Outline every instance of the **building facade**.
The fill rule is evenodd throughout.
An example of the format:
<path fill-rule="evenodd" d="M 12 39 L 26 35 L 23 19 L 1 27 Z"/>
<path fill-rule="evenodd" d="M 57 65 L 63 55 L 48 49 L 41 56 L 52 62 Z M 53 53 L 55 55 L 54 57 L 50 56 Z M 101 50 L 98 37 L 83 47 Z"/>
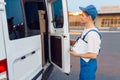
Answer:
<path fill-rule="evenodd" d="M 116 5 L 118 6 L 105 6 L 101 7 L 101 8 L 98 12 L 98 16 L 95 20 L 95 24 L 98 28 L 102 29 L 103 28 L 111 29 L 109 28 L 120 28 L 120 6 Z M 81 24 L 79 20 L 80 18 L 79 14 L 80 16 L 80 12 L 69 12 L 69 23 L 70 27 L 74 28 L 73 27 L 75 28 L 80 27 L 82 28 L 84 25 Z"/>
<path fill-rule="evenodd" d="M 96 25 L 99 27 L 120 27 L 120 6 L 104 6 L 100 9 L 102 10 L 97 11 L 99 12 L 98 16 L 96 20 Z"/>

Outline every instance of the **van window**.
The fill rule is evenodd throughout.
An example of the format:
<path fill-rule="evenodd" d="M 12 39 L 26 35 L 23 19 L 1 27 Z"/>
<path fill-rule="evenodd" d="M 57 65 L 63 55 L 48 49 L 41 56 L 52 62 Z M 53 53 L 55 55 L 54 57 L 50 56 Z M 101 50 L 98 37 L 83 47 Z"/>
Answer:
<path fill-rule="evenodd" d="M 52 10 L 53 20 L 53 24 L 55 28 L 63 28 L 63 13 L 62 0 L 58 0 L 52 3 Z"/>
<path fill-rule="evenodd" d="M 9 37 L 11 41 L 12 40 L 23 38 L 32 36 L 37 35 L 41 34 L 40 33 L 40 29 L 39 20 L 38 10 L 39 10 L 41 6 L 40 5 L 42 4 L 37 4 L 39 3 L 35 1 L 35 2 L 30 1 L 28 2 L 29 1 L 17 0 L 5 0 L 6 2 L 6 12 L 8 24 Z M 23 4 L 21 3 L 22 1 L 23 3 Z"/>

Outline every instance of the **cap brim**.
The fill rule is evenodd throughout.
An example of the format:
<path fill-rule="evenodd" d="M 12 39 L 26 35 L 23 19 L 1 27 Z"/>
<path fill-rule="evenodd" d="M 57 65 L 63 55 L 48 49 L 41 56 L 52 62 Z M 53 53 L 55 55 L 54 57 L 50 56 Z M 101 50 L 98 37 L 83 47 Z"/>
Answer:
<path fill-rule="evenodd" d="M 82 11 L 86 11 L 85 8 L 81 7 L 78 8 Z"/>

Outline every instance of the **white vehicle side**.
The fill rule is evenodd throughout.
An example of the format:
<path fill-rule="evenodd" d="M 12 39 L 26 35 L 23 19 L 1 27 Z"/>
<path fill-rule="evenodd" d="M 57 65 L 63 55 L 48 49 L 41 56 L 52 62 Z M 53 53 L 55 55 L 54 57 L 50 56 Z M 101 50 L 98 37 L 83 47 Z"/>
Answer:
<path fill-rule="evenodd" d="M 69 47 L 69 42 L 68 23 L 67 4 L 67 0 L 12 0 L 14 1 L 8 0 L 0 0 L 0 80 L 46 80 L 46 71 L 50 71 L 51 67 L 53 67 L 52 64 L 56 66 L 58 68 L 63 72 L 67 74 L 71 73 L 70 72 L 70 54 L 68 53 Z M 60 10 L 61 14 L 53 12 L 56 11 L 56 6 L 59 12 Z M 58 17 L 57 20 L 54 20 L 55 15 L 56 13 Z M 60 5 L 61 7 L 58 6 Z"/>

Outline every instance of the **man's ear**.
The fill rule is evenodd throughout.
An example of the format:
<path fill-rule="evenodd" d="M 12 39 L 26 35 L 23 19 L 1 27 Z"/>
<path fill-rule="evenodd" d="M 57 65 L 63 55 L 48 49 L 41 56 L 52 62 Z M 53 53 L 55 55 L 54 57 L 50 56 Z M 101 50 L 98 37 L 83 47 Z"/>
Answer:
<path fill-rule="evenodd" d="M 92 17 L 90 16 L 89 15 L 89 19 L 93 21 Z"/>

